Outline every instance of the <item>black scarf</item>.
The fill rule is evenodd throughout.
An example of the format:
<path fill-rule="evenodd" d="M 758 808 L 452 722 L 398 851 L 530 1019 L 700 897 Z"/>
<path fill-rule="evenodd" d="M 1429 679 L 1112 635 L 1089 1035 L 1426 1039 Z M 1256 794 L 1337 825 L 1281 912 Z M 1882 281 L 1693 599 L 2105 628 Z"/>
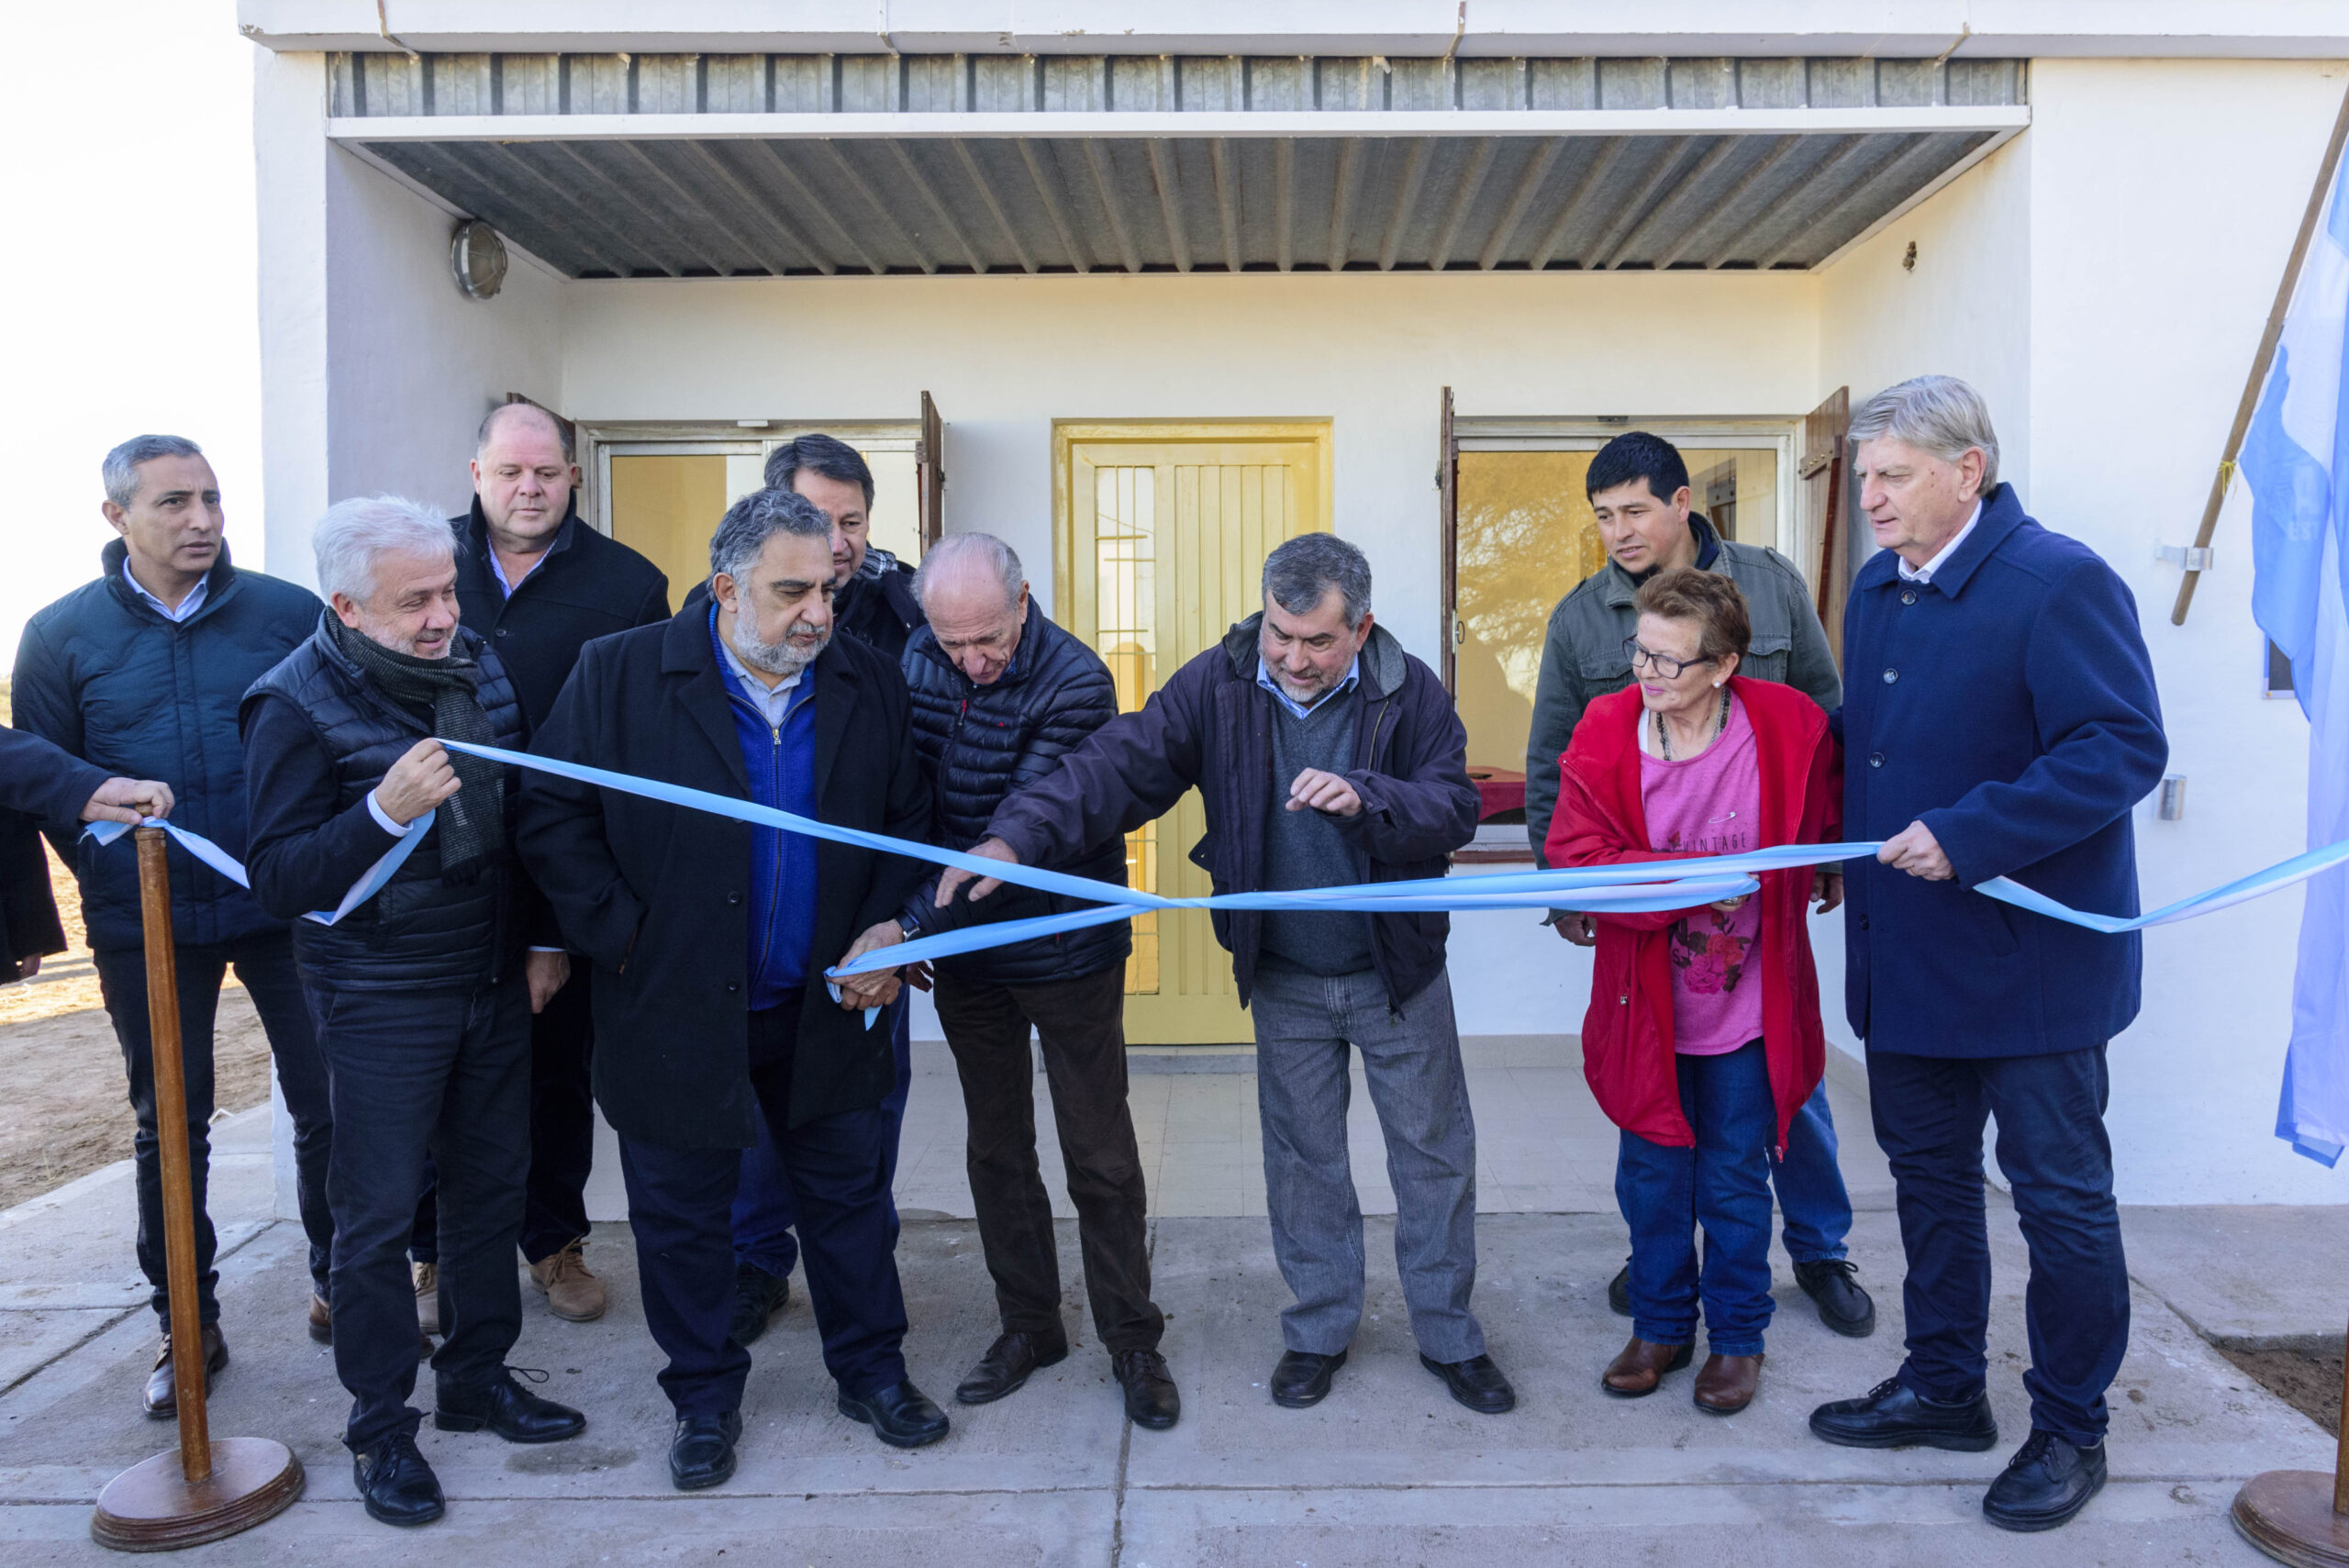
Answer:
<path fill-rule="evenodd" d="M 362 670 L 387 696 L 404 705 L 430 710 L 435 738 L 494 745 L 495 729 L 478 697 L 479 663 L 452 651 L 446 658 L 425 659 L 390 650 L 329 616 L 339 649 Z M 443 883 L 462 885 L 476 879 L 484 866 L 505 851 L 503 765 L 453 751 L 450 759 L 460 781 L 459 792 L 441 806 L 437 822 Z"/>

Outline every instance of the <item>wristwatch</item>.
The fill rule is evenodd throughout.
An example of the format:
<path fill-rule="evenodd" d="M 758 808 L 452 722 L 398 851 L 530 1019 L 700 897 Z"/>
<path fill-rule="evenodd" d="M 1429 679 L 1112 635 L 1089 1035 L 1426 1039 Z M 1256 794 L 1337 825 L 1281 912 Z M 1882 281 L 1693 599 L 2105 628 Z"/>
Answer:
<path fill-rule="evenodd" d="M 913 915 L 900 913 L 897 923 L 903 938 L 909 941 L 919 938 L 922 931 L 921 924 Z"/>

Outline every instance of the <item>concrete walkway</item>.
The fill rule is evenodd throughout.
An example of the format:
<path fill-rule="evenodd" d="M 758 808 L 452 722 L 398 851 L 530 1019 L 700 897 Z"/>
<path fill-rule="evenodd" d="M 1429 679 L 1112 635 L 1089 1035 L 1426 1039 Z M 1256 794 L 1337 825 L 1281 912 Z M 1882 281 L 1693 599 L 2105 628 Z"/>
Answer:
<path fill-rule="evenodd" d="M 672 1561 L 882 1565 L 968 1562 L 1167 1568 L 1181 1564 L 1738 1563 L 2259 1563 L 2224 1518 L 2235 1485 L 2257 1469 L 2330 1466 L 2332 1440 L 2221 1360 L 2162 1298 L 2186 1291 L 2141 1275 L 2131 1352 L 2113 1392 L 2112 1485 L 2078 1522 L 2050 1537 L 2009 1537 L 1980 1522 L 1978 1494 L 2024 1433 L 2021 1243 L 1998 1207 L 1992 1392 L 2006 1444 L 1989 1455 L 1859 1453 L 1817 1443 L 1803 1424 L 1816 1402 L 1862 1393 L 1898 1361 L 1898 1241 L 1862 1106 L 1835 1085 L 1859 1216 L 1852 1244 L 1884 1318 L 1873 1340 L 1842 1340 L 1820 1327 L 1783 1259 L 1764 1394 L 1745 1415 L 1712 1418 L 1693 1408 L 1685 1373 L 1646 1402 L 1604 1399 L 1596 1374 L 1627 1332 L 1603 1298 L 1624 1249 L 1586 1097 L 1573 1101 L 1570 1040 L 1531 1067 L 1523 1040 L 1472 1045 L 1472 1093 L 1482 1129 L 1479 1312 L 1521 1404 L 1501 1418 L 1464 1412 L 1417 1363 L 1394 1276 L 1389 1222 L 1370 1220 L 1371 1313 L 1330 1399 L 1310 1412 L 1278 1410 L 1264 1394 L 1284 1297 L 1252 1178 L 1253 1076 L 1244 1072 L 1136 1073 L 1135 1106 L 1155 1131 L 1160 1192 L 1195 1195 L 1152 1223 L 1158 1297 L 1171 1318 L 1165 1349 L 1187 1401 L 1183 1424 L 1163 1435 L 1127 1428 L 1082 1306 L 1072 1225 L 1062 1235 L 1074 1356 L 998 1406 L 963 1410 L 945 1443 L 900 1454 L 831 1411 L 810 1315 L 800 1295 L 755 1350 L 740 1474 L 722 1492 L 681 1498 L 666 1484 L 667 1420 L 623 1225 L 599 1227 L 590 1257 L 612 1286 L 613 1312 L 593 1326 L 553 1321 L 529 1297 L 515 1363 L 548 1371 L 547 1392 L 589 1412 L 583 1440 L 537 1450 L 425 1429 L 423 1444 L 452 1498 L 446 1520 L 415 1536 L 375 1526 L 354 1503 L 330 1355 L 306 1339 L 299 1229 L 271 1218 L 266 1113 L 247 1113 L 217 1128 L 212 1212 L 222 1231 L 224 1323 L 235 1358 L 212 1400 L 213 1431 L 279 1437 L 309 1466 L 309 1492 L 285 1517 L 195 1556 L 230 1562 L 627 1563 Z M 86 1534 L 91 1500 L 112 1474 L 167 1445 L 172 1429 L 139 1418 L 136 1402 L 154 1342 L 131 1256 L 128 1168 L 117 1165 L 0 1217 L 0 1562 L 96 1562 Z M 960 1101 L 940 1054 L 924 1052 L 907 1135 L 902 1263 L 913 1329 L 906 1347 L 916 1382 L 942 1398 L 992 1332 L 991 1297 L 963 1195 L 943 1174 Z M 2224 1299 L 2232 1258 L 2224 1218 L 2169 1225 L 2146 1253 Z M 1367 1183 L 1384 1171 L 1365 1103 L 1356 1096 L 1358 1164 Z M 2279 1237 L 2299 1217 L 2337 1239 L 2333 1216 L 2266 1210 Z M 1197 1142 L 1229 1146 L 1218 1170 L 1186 1165 Z"/>

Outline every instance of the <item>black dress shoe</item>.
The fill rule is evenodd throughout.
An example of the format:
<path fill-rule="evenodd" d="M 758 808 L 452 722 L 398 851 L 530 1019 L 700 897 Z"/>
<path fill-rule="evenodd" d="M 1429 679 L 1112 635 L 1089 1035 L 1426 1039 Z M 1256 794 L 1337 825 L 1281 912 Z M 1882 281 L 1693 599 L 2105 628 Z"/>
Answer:
<path fill-rule="evenodd" d="M 788 1275 L 775 1275 L 755 1265 L 744 1262 L 737 1264 L 736 1301 L 729 1325 L 729 1336 L 737 1345 L 748 1347 L 765 1331 L 773 1316 L 786 1306 L 790 1295 Z"/>
<path fill-rule="evenodd" d="M 947 1436 L 951 1426 L 946 1414 L 917 1388 L 908 1379 L 860 1398 L 840 1393 L 836 1405 L 841 1414 L 872 1426 L 877 1438 L 895 1448 L 912 1449 L 934 1443 Z"/>
<path fill-rule="evenodd" d="M 955 1390 L 955 1401 L 968 1406 L 991 1403 L 1020 1389 L 1035 1370 L 1059 1363 L 1067 1356 L 1066 1340 L 1048 1340 L 1023 1331 L 1009 1331 L 999 1335 Z"/>
<path fill-rule="evenodd" d="M 1628 1318 L 1633 1316 L 1629 1291 L 1629 1266 L 1628 1262 L 1609 1284 L 1608 1297 L 1609 1307 L 1615 1315 Z"/>
<path fill-rule="evenodd" d="M 177 1416 L 177 1395 L 173 1346 L 167 1333 L 143 1393 L 143 1408 L 149 1418 L 172 1419 Z M 229 1356 L 217 1324 L 203 1325 L 199 1336 L 205 1357 L 205 1386 L 207 1396 L 218 1373 L 228 1364 Z"/>
<path fill-rule="evenodd" d="M 1181 1409 L 1179 1394 L 1163 1357 L 1154 1350 L 1136 1349 L 1115 1353 L 1112 1359 L 1113 1372 L 1123 1391 L 1126 1416 L 1138 1426 L 1153 1430 L 1170 1429 L 1179 1419 Z"/>
<path fill-rule="evenodd" d="M 2036 1429 L 1985 1495 L 1982 1507 L 1987 1520 L 2005 1529 L 2028 1532 L 2053 1529 L 2071 1520 L 2104 1486 L 2108 1473 L 2104 1445 L 2081 1448 L 2051 1432 Z"/>
<path fill-rule="evenodd" d="M 404 1433 L 384 1439 L 372 1450 L 353 1453 L 353 1481 L 369 1517 L 393 1526 L 416 1526 L 440 1519 L 445 1511 L 445 1500 L 436 1475 L 418 1451 L 413 1436 Z"/>
<path fill-rule="evenodd" d="M 540 1396 L 522 1387 L 509 1370 L 502 1369 L 493 1382 L 469 1388 L 444 1385 L 438 1391 L 435 1424 L 441 1430 L 456 1432 L 488 1430 L 508 1442 L 519 1444 L 551 1443 L 573 1438 L 584 1431 L 586 1422 L 583 1413 Z"/>
<path fill-rule="evenodd" d="M 1855 1283 L 1855 1266 L 1847 1260 L 1837 1259 L 1795 1263 L 1795 1275 L 1799 1287 L 1816 1303 L 1821 1322 L 1834 1331 L 1846 1337 L 1864 1338 L 1870 1336 L 1876 1328 L 1876 1307 L 1868 1293 Z"/>
<path fill-rule="evenodd" d="M 678 1421 L 668 1460 L 674 1486 L 684 1492 L 717 1487 L 733 1475 L 737 1465 L 736 1448 L 742 1428 L 740 1414 L 738 1409 L 716 1415 L 684 1418 Z"/>
<path fill-rule="evenodd" d="M 1951 1403 L 1931 1400 L 1916 1394 L 1896 1378 L 1881 1383 L 1863 1398 L 1829 1403 L 1816 1408 L 1809 1418 L 1810 1429 L 1820 1439 L 1844 1447 L 1889 1449 L 1920 1445 L 1964 1452 L 1985 1451 L 1997 1444 L 1998 1435 L 1986 1392 L 1968 1401 Z"/>
<path fill-rule="evenodd" d="M 1477 1413 L 1497 1414 L 1513 1410 L 1516 1401 L 1512 1386 L 1489 1356 L 1482 1354 L 1457 1362 L 1441 1363 L 1422 1352 L 1419 1358 L 1424 1367 L 1443 1380 L 1455 1402 Z"/>
<path fill-rule="evenodd" d="M 1286 1351 L 1272 1373 L 1270 1391 L 1275 1403 L 1289 1409 L 1308 1407 L 1320 1402 L 1330 1392 L 1333 1373 L 1346 1363 L 1348 1352 L 1342 1350 L 1330 1356 L 1294 1351 Z"/>

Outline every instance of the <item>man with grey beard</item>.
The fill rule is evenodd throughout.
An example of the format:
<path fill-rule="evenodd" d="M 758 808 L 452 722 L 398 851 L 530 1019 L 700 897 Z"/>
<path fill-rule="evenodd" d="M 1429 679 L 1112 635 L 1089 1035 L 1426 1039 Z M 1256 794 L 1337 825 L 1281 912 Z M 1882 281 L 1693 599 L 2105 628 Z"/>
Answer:
<path fill-rule="evenodd" d="M 919 1447 L 946 1436 L 948 1418 L 907 1379 L 884 1104 L 896 1079 L 890 1031 L 867 1020 L 901 989 L 895 969 L 827 986 L 824 969 L 902 940 L 897 913 L 928 871 L 924 862 L 768 828 L 534 773 L 525 783 L 519 847 L 573 948 L 594 962 L 595 1095 L 619 1136 L 648 1326 L 670 1361 L 660 1378 L 678 1417 L 669 1462 L 678 1490 L 718 1486 L 733 1473 L 749 1356 L 729 1333 L 736 1286 L 729 1215 L 756 1117 L 763 1113 L 796 1195 L 807 1284 L 840 1410 L 896 1447 Z M 710 596 L 673 619 L 588 644 L 536 744 L 543 754 L 740 798 L 841 826 L 925 840 L 930 799 L 910 740 L 907 690 L 893 664 L 853 638 L 833 638 L 830 520 L 805 496 L 768 488 L 735 503 L 712 539 Z"/>

